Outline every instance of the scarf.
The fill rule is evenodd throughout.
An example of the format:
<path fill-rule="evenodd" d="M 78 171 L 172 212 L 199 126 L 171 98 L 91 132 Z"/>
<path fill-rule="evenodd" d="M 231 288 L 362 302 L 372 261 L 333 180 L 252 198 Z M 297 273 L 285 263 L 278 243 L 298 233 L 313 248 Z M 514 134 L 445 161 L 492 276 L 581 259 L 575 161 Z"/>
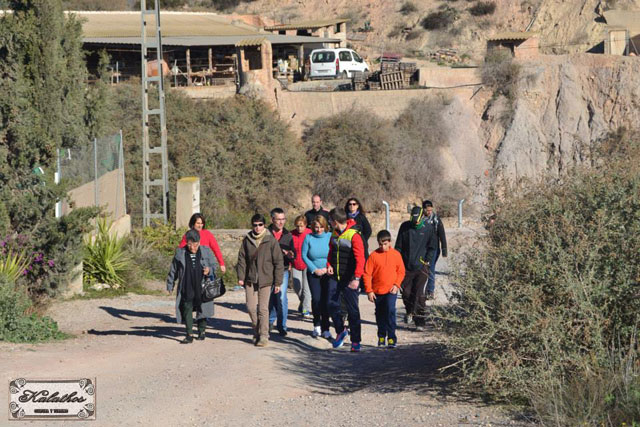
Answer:
<path fill-rule="evenodd" d="M 257 249 L 266 235 L 267 231 L 267 230 L 265 227 L 262 232 L 257 234 L 252 230 L 250 233 L 255 242 L 256 247 Z"/>
<path fill-rule="evenodd" d="M 351 219 L 356 219 L 354 218 L 360 214 L 359 210 L 357 210 L 353 213 L 347 213 L 348 215 Z"/>
<path fill-rule="evenodd" d="M 412 224 L 413 227 L 418 230 L 422 229 L 426 224 L 427 222 L 426 217 L 419 222 L 415 224 Z"/>
<path fill-rule="evenodd" d="M 182 300 L 186 302 L 192 302 L 194 310 L 201 311 L 201 298 L 203 275 L 201 260 L 201 252 L 199 247 L 195 255 L 195 260 L 192 260 L 192 255 L 188 248 L 185 252 L 185 271 L 182 279 L 181 290 Z"/>

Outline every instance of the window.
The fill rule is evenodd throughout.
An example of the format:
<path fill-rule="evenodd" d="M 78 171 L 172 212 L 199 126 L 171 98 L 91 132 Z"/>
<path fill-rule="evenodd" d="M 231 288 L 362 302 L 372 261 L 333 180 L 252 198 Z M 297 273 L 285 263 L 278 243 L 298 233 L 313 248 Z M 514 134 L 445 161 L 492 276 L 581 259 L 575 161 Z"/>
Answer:
<path fill-rule="evenodd" d="M 353 56 L 355 60 L 356 61 L 360 63 L 364 62 L 363 61 L 363 60 L 356 52 L 352 52 Z"/>
<path fill-rule="evenodd" d="M 327 63 L 335 61 L 335 56 L 334 52 L 330 51 L 318 51 L 320 52 L 315 52 L 312 56 L 312 62 L 315 63 Z"/>
<path fill-rule="evenodd" d="M 339 57 L 340 61 L 352 61 L 351 53 L 348 51 L 340 51 L 339 53 Z"/>

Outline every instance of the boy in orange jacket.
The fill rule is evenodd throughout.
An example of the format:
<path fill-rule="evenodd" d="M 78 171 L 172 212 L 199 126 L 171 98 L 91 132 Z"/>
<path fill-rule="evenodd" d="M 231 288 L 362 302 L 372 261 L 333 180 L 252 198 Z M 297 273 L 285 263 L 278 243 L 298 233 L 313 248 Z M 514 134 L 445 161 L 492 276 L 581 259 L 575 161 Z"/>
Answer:
<path fill-rule="evenodd" d="M 387 346 L 394 349 L 397 345 L 396 328 L 396 302 L 399 289 L 405 275 L 405 269 L 401 253 L 391 247 L 391 234 L 386 230 L 382 230 L 377 235 L 379 248 L 371 254 L 366 263 L 363 278 L 365 288 L 369 301 L 375 303 L 375 312 L 378 329 L 378 347 Z"/>

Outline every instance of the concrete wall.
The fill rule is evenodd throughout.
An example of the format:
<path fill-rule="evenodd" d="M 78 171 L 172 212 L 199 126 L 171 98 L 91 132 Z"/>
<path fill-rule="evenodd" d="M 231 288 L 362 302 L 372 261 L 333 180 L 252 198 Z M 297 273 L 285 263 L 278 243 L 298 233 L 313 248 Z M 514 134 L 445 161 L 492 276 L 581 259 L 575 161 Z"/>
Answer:
<path fill-rule="evenodd" d="M 624 55 L 626 50 L 627 42 L 627 30 L 623 29 L 609 29 L 606 36 L 605 43 L 605 53 L 615 55 Z"/>
<path fill-rule="evenodd" d="M 228 85 L 214 86 L 205 86 L 179 87 L 170 89 L 173 91 L 178 91 L 193 99 L 223 99 L 233 97 L 236 93 L 236 88 L 235 84 L 226 84 Z"/>
<path fill-rule="evenodd" d="M 459 68 L 441 67 L 436 67 L 418 68 L 418 80 L 419 86 L 427 87 L 440 88 L 451 87 L 463 85 L 478 84 L 482 82 L 477 68 Z"/>
<path fill-rule="evenodd" d="M 278 91 L 278 110 L 282 119 L 290 125 L 295 133 L 301 136 L 306 121 L 310 124 L 315 120 L 355 108 L 361 108 L 370 110 L 378 116 L 387 119 L 395 119 L 409 104 L 413 100 L 441 94 L 448 96 L 462 96 L 469 99 L 473 92 L 473 87 L 441 91 L 429 89 L 397 90 L 387 91 L 305 92 L 296 92 Z"/>
<path fill-rule="evenodd" d="M 536 58 L 539 56 L 539 38 L 534 36 L 515 46 L 514 51 L 514 57 L 517 59 L 521 59 L 526 60 Z"/>
<path fill-rule="evenodd" d="M 112 220 L 121 218 L 124 214 L 125 209 L 124 204 L 125 197 L 124 190 L 124 183 L 121 175 L 121 170 L 117 169 L 101 176 L 98 180 L 98 204 L 105 207 L 105 211 Z M 95 193 L 94 180 L 79 187 L 73 189 L 69 191 L 69 198 L 75 203 L 75 207 L 90 207 L 95 205 Z M 67 204 L 63 204 L 62 211 L 63 215 L 72 211 L 71 207 Z"/>

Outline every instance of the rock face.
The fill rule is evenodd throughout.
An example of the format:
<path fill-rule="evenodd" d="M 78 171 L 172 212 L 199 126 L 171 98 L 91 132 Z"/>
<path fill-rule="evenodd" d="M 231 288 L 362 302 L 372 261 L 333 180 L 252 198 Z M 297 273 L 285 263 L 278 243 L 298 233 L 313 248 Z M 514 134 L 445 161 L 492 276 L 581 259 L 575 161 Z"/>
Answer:
<path fill-rule="evenodd" d="M 590 152 L 595 142 L 601 140 L 621 126 L 636 127 L 640 124 L 640 111 L 637 107 L 640 94 L 640 59 L 631 57 L 618 57 L 599 55 L 577 54 L 558 56 L 543 56 L 541 63 L 523 63 L 523 76 L 518 85 L 516 98 L 513 104 L 513 120 L 503 129 L 497 126 L 490 109 L 485 113 L 487 138 L 495 147 L 494 168 L 508 177 L 537 177 L 546 172 L 557 175 L 569 167 L 588 161 Z"/>

